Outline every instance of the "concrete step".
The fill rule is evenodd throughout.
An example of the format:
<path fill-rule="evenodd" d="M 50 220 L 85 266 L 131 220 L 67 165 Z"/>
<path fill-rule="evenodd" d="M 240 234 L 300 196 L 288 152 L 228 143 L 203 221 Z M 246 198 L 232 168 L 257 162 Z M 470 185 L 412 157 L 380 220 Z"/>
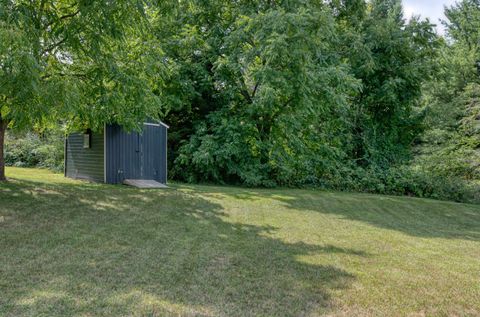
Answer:
<path fill-rule="evenodd" d="M 160 183 L 154 180 L 134 179 L 124 179 L 123 184 L 131 186 L 138 188 L 146 189 L 163 188 L 169 188 L 164 184 Z"/>

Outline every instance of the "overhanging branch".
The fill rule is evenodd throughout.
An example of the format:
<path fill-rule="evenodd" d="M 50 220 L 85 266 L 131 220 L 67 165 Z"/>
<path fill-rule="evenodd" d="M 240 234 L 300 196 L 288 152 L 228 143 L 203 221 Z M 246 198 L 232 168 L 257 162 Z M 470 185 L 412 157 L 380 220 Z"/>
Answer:
<path fill-rule="evenodd" d="M 59 41 L 51 45 L 43 50 L 41 55 L 43 55 L 50 52 L 62 44 L 67 40 L 67 36 Z"/>

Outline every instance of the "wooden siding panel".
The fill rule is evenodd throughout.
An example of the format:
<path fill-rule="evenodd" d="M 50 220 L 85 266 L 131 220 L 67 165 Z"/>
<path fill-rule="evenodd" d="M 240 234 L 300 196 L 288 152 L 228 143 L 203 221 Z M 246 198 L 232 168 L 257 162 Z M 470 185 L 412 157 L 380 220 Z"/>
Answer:
<path fill-rule="evenodd" d="M 104 182 L 104 137 L 102 132 L 93 132 L 92 135 L 90 148 L 83 148 L 83 133 L 74 133 L 69 135 L 66 140 L 66 155 L 65 162 L 66 164 L 65 175 L 72 178 L 85 179 L 98 182 Z"/>

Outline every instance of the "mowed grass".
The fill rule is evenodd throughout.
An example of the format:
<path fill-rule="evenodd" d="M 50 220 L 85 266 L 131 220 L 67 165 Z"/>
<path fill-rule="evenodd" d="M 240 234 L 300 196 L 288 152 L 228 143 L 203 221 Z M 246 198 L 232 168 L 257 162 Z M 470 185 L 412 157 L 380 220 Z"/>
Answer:
<path fill-rule="evenodd" d="M 206 186 L 173 185 L 168 190 L 140 190 L 119 185 L 103 185 L 71 180 L 44 170 L 8 168 L 9 183 L 0 184 L 0 316 L 336 316 L 480 316 L 480 206 L 411 198 L 287 189 L 272 190 Z"/>

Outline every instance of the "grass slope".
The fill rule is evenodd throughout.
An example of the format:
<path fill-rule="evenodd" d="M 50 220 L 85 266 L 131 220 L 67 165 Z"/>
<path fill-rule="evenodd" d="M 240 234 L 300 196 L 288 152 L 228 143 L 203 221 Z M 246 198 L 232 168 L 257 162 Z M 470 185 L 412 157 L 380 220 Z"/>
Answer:
<path fill-rule="evenodd" d="M 420 199 L 304 190 L 260 190 L 225 187 L 174 185 L 168 190 L 139 190 L 122 186 L 94 184 L 70 180 L 44 170 L 7 168 L 10 183 L 0 184 L 0 316 L 7 316 L 131 316 L 316 316 L 321 315 L 338 316 L 431 315 L 480 316 L 480 206 L 468 205 Z"/>

